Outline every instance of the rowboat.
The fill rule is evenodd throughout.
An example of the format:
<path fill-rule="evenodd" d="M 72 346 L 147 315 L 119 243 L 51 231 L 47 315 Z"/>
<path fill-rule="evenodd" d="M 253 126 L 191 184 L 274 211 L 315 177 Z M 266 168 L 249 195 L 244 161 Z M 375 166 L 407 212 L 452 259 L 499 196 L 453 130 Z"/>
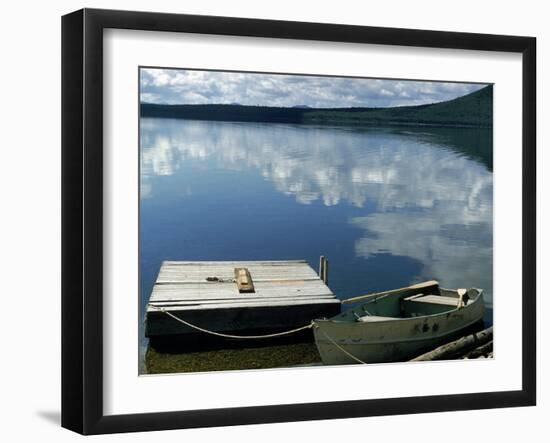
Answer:
<path fill-rule="evenodd" d="M 375 363 L 405 361 L 443 344 L 459 336 L 461 332 L 480 321 L 484 314 L 483 291 L 477 288 L 452 290 L 440 288 L 438 282 L 433 280 L 403 288 L 351 298 L 342 302 L 351 304 L 352 308 L 329 319 L 318 319 L 313 321 L 313 328 L 316 345 L 324 365 L 336 365 L 356 363 Z"/>

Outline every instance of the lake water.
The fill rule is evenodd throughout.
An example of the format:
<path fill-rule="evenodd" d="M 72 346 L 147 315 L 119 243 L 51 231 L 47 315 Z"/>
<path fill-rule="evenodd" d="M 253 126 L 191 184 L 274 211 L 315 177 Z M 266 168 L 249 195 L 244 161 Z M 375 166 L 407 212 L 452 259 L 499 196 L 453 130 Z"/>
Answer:
<path fill-rule="evenodd" d="M 493 186 L 491 129 L 481 129 L 412 127 L 384 128 L 329 127 L 265 123 L 241 123 L 141 118 L 140 249 L 140 299 L 141 319 L 162 260 L 250 260 L 305 259 L 317 270 L 320 254 L 330 259 L 329 285 L 335 294 L 343 299 L 369 292 L 405 286 L 422 280 L 437 279 L 443 287 L 478 287 L 484 289 L 487 307 L 486 322 L 492 324 L 492 204 Z"/>

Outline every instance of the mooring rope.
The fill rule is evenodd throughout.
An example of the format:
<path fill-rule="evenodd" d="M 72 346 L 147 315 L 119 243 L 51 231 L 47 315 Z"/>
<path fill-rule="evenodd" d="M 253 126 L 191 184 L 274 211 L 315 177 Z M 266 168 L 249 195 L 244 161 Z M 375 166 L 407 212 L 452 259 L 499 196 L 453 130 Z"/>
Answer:
<path fill-rule="evenodd" d="M 313 327 L 313 323 L 294 329 L 277 333 L 268 334 L 262 335 L 252 335 L 248 336 L 225 334 L 205 329 L 188 322 L 173 314 L 160 307 L 154 307 L 157 309 L 181 323 L 189 327 L 202 332 L 205 333 L 225 338 L 242 339 L 261 339 L 277 337 L 287 335 L 311 328 Z"/>
<path fill-rule="evenodd" d="M 321 329 L 319 329 L 322 334 L 337 348 L 345 354 L 354 360 L 361 364 L 367 364 L 367 363 L 361 360 L 350 353 L 336 343 L 326 332 Z"/>
<path fill-rule="evenodd" d="M 161 307 L 154 307 L 158 310 L 164 313 L 179 322 L 189 327 L 204 333 L 225 338 L 240 339 L 259 339 L 272 338 L 287 335 L 311 328 L 315 326 L 314 322 L 304 326 L 290 330 L 276 333 L 261 335 L 252 335 L 248 336 L 225 334 L 205 329 L 195 325 L 167 311 Z M 337 344 L 327 333 L 320 328 L 320 331 L 335 347 L 354 360 L 361 364 L 368 364 L 350 353 Z"/>

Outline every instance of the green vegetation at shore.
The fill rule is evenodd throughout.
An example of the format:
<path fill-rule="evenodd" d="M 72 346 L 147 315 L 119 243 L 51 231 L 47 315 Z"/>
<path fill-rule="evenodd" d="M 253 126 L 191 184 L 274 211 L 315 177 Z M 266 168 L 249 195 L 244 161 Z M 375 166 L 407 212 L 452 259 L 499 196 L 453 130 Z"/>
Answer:
<path fill-rule="evenodd" d="M 210 105 L 170 105 L 142 103 L 140 107 L 142 117 L 175 118 L 203 120 L 250 122 L 266 122 L 308 124 L 357 125 L 416 125 L 467 127 L 492 127 L 493 115 L 493 89 L 491 85 L 477 91 L 449 101 L 425 105 L 384 108 L 295 108 L 214 104 Z"/>
<path fill-rule="evenodd" d="M 305 365 L 320 364 L 320 358 L 314 343 L 308 342 L 304 343 L 291 343 L 249 348 L 239 348 L 189 352 L 183 353 L 162 353 L 148 346 L 145 358 L 145 365 L 148 374 L 157 374 L 232 370 L 278 368 Z"/>

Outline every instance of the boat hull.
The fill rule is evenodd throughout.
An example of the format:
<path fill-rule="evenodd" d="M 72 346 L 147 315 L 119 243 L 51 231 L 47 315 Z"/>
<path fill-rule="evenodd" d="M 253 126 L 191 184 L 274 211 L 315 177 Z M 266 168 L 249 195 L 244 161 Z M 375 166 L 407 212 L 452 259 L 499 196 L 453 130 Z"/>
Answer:
<path fill-rule="evenodd" d="M 484 305 L 483 300 L 480 295 L 474 302 L 464 307 L 440 314 L 408 318 L 397 318 L 374 322 L 350 322 L 330 320 L 315 320 L 313 329 L 317 347 L 322 360 L 325 365 L 337 365 L 359 363 L 376 363 L 406 361 L 453 339 L 463 334 L 466 330 L 482 320 L 484 312 Z"/>

